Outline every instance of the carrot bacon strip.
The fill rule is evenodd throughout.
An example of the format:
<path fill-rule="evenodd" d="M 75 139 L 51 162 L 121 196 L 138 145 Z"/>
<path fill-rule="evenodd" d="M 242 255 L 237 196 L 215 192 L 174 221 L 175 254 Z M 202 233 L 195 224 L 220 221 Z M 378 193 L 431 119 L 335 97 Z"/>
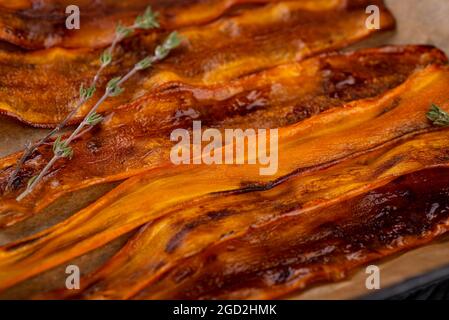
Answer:
<path fill-rule="evenodd" d="M 134 298 L 141 299 L 267 299 L 276 298 L 319 281 L 336 281 L 346 277 L 350 271 L 363 264 L 375 260 L 428 243 L 449 230 L 449 167 L 425 170 L 400 177 L 386 185 L 349 199 L 345 199 L 327 207 L 304 212 L 300 209 L 286 212 L 284 217 L 262 228 L 254 228 L 242 237 L 222 242 L 209 248 L 179 264 L 154 285 L 149 287 Z"/>
<path fill-rule="evenodd" d="M 398 176 L 440 165 L 449 165 L 448 149 L 449 145 L 449 130 L 420 135 L 409 140 L 385 147 L 324 170 L 307 175 L 294 177 L 269 190 L 242 193 L 216 194 L 194 201 L 148 225 L 129 241 L 127 245 L 98 271 L 80 282 L 82 286 L 81 291 L 63 290 L 39 297 L 53 298 L 126 299 L 131 298 L 144 288 L 149 288 L 140 297 L 153 296 L 167 298 L 182 296 L 186 292 L 193 291 L 194 297 L 202 297 L 195 291 L 195 285 L 186 278 L 206 277 L 202 272 L 202 268 L 208 270 L 208 256 L 202 252 L 216 252 L 211 248 L 227 248 L 224 243 L 240 242 L 238 248 L 244 240 L 230 240 L 243 238 L 248 241 L 247 233 L 256 233 L 254 229 L 276 220 L 283 219 L 290 220 L 292 215 L 296 217 L 294 221 L 301 220 L 302 227 L 296 229 L 296 239 L 310 238 L 316 234 L 303 220 L 317 224 L 331 223 L 334 221 L 321 214 L 323 218 L 317 218 L 317 213 L 322 211 L 329 214 L 336 203 L 348 197 L 353 198 L 372 193 L 379 187 L 388 184 Z M 189 258 L 197 254 L 204 260 L 193 268 L 189 268 L 191 260 L 198 264 L 201 258 Z M 283 248 L 288 249 L 288 243 L 286 239 Z M 237 262 L 233 256 L 234 262 L 229 264 L 229 268 Z M 253 264 L 248 260 L 248 266 Z M 182 261 L 187 258 L 189 262 Z"/>
<path fill-rule="evenodd" d="M 137 0 L 127 1 L 105 0 L 98 1 L 84 0 L 69 1 L 41 0 L 18 1 L 2 0 L 0 4 L 0 39 L 28 49 L 42 49 L 56 46 L 66 48 L 98 48 L 107 46 L 112 42 L 117 22 L 120 21 L 125 24 L 132 24 L 136 16 L 142 13 L 149 4 L 158 13 L 161 27 L 166 30 L 172 30 L 182 27 L 203 24 L 214 20 L 222 15 L 228 10 L 233 7 L 246 4 L 276 2 L 276 0 L 188 0 Z M 65 20 L 70 16 L 66 12 L 66 7 L 77 4 L 81 14 L 80 29 L 67 29 Z"/>
<path fill-rule="evenodd" d="M 0 225 L 10 225 L 39 211 L 64 194 L 96 184 L 123 179 L 163 165 L 169 161 L 169 151 L 172 144 L 169 138 L 170 132 L 177 127 L 191 128 L 192 120 L 201 120 L 204 126 L 223 128 L 275 128 L 292 124 L 330 108 L 334 108 L 354 100 L 376 96 L 400 84 L 414 71 L 432 63 L 443 64 L 447 61 L 443 53 L 431 47 L 407 46 L 364 50 L 343 54 L 327 54 L 298 63 L 285 65 L 229 82 L 224 86 L 192 86 L 182 83 L 172 83 L 155 94 L 148 95 L 132 104 L 117 109 L 99 128 L 74 142 L 75 157 L 69 162 L 60 162 L 32 194 L 19 203 L 15 201 L 29 178 L 39 172 L 52 155 L 51 146 L 44 146 L 29 159 L 15 182 L 15 190 L 4 194 L 0 200 Z M 17 155 L 3 159 L 0 163 L 0 190 L 4 190 L 10 174 L 14 167 L 14 159 L 21 156 Z"/>
<path fill-rule="evenodd" d="M 199 165 L 160 168 L 152 172 L 129 179 L 95 203 L 61 223 L 36 235 L 2 247 L 0 253 L 0 288 L 4 289 L 52 267 L 88 252 L 137 227 L 178 210 L 194 199 L 216 192 L 237 191 L 251 191 L 258 187 L 265 188 L 282 182 L 290 175 L 302 175 L 340 163 L 345 160 L 364 154 L 370 151 L 423 132 L 434 130 L 425 115 L 431 101 L 438 104 L 445 110 L 449 110 L 449 69 L 441 66 L 430 66 L 412 76 L 403 84 L 379 98 L 353 102 L 339 109 L 333 109 L 300 123 L 279 130 L 279 168 L 275 176 L 261 176 L 258 166 L 250 165 L 211 166 Z"/>
<path fill-rule="evenodd" d="M 380 31 L 367 29 L 365 25 L 366 15 L 364 6 L 349 5 L 356 0 L 303 0 L 294 2 L 284 2 L 266 6 L 258 9 L 246 9 L 236 16 L 222 19 L 205 27 L 193 27 L 180 30 L 180 35 L 186 40 L 162 63 L 158 63 L 153 69 L 140 73 L 128 81 L 123 94 L 104 103 L 100 112 L 128 102 L 133 101 L 159 86 L 170 81 L 179 81 L 190 84 L 217 84 L 274 66 L 299 60 L 321 52 L 343 47 Z M 16 53 L 0 51 L 0 73 L 6 76 L 0 78 L 0 112 L 4 113 L 34 126 L 51 127 L 57 125 L 74 108 L 73 101 L 77 96 L 81 82 L 87 84 L 98 69 L 100 50 L 90 50 L 86 49 L 70 50 L 56 48 L 32 53 Z M 167 36 L 160 33 L 135 37 L 124 42 L 117 50 L 125 52 L 121 59 L 103 73 L 96 95 L 85 104 L 72 121 L 77 123 L 100 95 L 107 79 L 123 74 L 140 60 L 154 51 L 155 46 Z M 381 31 L 394 27 L 394 20 L 388 10 L 382 7 Z M 58 83 L 58 90 L 54 90 L 54 83 Z"/>

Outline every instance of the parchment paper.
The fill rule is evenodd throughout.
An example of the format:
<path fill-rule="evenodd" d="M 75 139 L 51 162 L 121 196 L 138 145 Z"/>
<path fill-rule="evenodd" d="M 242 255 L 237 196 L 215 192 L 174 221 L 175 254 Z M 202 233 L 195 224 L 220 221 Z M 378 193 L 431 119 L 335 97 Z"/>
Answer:
<path fill-rule="evenodd" d="M 369 47 L 388 44 L 433 44 L 444 50 L 449 56 L 449 0 L 386 0 L 387 4 L 394 14 L 398 23 L 397 30 L 366 41 L 352 48 Z M 437 241 L 430 245 L 374 263 L 381 269 L 381 288 L 385 288 L 410 278 L 433 270 L 449 264 L 449 237 Z M 33 294 L 64 286 L 66 274 L 65 267 L 70 264 L 75 264 L 79 266 L 82 274 L 87 274 L 109 259 L 125 242 L 132 232 L 114 241 L 108 245 L 60 266 L 24 282 L 0 294 L 0 299 L 26 298 Z M 42 213 L 9 229 L 0 231 L 0 244 L 31 234 L 63 220 L 79 209 L 85 206 L 115 186 L 117 184 L 109 184 L 91 188 L 71 195 L 60 200 Z M 364 268 L 359 268 L 346 280 L 335 283 L 316 285 L 303 292 L 292 294 L 287 298 L 296 299 L 342 299 L 355 298 L 373 292 L 366 289 L 365 282 L 367 275 Z M 37 138 L 43 135 L 47 130 L 35 129 L 23 125 L 13 120 L 0 116 L 0 157 L 21 149 L 28 140 Z"/>

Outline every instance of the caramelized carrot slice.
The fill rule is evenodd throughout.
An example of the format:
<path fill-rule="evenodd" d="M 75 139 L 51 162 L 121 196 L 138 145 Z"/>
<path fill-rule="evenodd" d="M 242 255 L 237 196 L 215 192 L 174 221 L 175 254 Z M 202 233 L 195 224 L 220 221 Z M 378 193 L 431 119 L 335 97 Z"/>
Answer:
<path fill-rule="evenodd" d="M 210 286 L 203 293 L 197 280 L 211 275 L 208 257 L 217 255 L 219 262 L 212 262 L 220 271 L 214 272 L 216 279 L 225 278 L 227 268 L 238 263 L 237 255 L 232 257 L 233 262 L 220 260 L 222 254 L 227 260 L 228 254 L 213 249 L 252 247 L 251 243 L 258 243 L 257 237 L 276 252 L 269 239 L 262 238 L 256 228 L 268 228 L 273 221 L 280 224 L 279 220 L 294 221 L 296 233 L 288 232 L 280 248 L 291 251 L 289 241 L 309 241 L 316 236 L 316 224 L 333 224 L 337 219 L 333 213 L 334 207 L 345 208 L 338 203 L 348 203 L 348 199 L 360 198 L 359 202 L 368 201 L 370 195 L 379 193 L 369 204 L 376 203 L 376 213 L 386 209 L 387 204 L 373 201 L 381 198 L 378 189 L 386 185 L 393 185 L 396 177 L 438 166 L 449 166 L 447 151 L 449 143 L 449 130 L 421 135 L 368 153 L 323 170 L 304 175 L 294 176 L 279 185 L 254 188 L 253 192 L 248 191 L 212 194 L 184 204 L 163 217 L 147 225 L 130 240 L 125 247 L 105 264 L 101 269 L 80 281 L 82 290 L 60 290 L 40 297 L 51 298 L 116 299 L 127 299 L 136 295 L 140 298 L 201 298 L 207 291 L 216 289 L 218 295 L 218 287 Z M 360 211 L 352 213 L 363 217 L 367 214 L 374 214 L 365 207 L 353 205 Z M 444 191 L 441 182 L 433 190 L 436 194 Z M 248 258 L 242 267 L 250 269 L 254 266 Z M 276 233 L 275 241 L 281 241 L 283 233 Z M 346 255 L 356 254 L 358 247 L 354 247 Z M 347 238 L 361 237 L 361 234 L 347 234 Z M 424 221 L 426 212 L 416 212 Z M 298 268 L 303 267 L 310 261 L 306 259 Z M 274 279 L 282 276 L 273 271 Z M 312 269 L 306 278 L 314 276 Z M 222 286 L 221 290 L 227 292 L 227 286 Z M 264 259 L 263 253 L 255 260 Z M 278 257 L 276 262 L 281 264 L 283 260 Z M 268 275 L 273 269 L 263 270 Z M 245 287 L 241 286 L 238 290 L 244 292 Z M 437 221 L 428 221 L 427 226 Z M 406 201 L 412 200 L 404 194 Z M 434 239 L 436 233 L 427 239 Z M 347 211 L 340 213 L 350 216 Z M 255 256 L 256 251 L 247 256 Z M 399 194 L 399 187 L 394 194 Z M 269 293 L 268 288 L 261 288 Z M 392 212 L 392 217 L 398 213 Z M 389 232 L 385 229 L 379 232 Z"/>
<path fill-rule="evenodd" d="M 293 175 L 297 176 L 309 174 L 386 146 L 422 133 L 435 130 L 425 117 L 431 102 L 438 104 L 445 110 L 449 110 L 449 69 L 441 66 L 430 66 L 416 73 L 403 84 L 379 98 L 353 102 L 340 109 L 332 109 L 317 116 L 292 126 L 279 129 L 279 144 L 277 148 L 279 159 L 279 169 L 274 176 L 260 176 L 259 166 L 247 165 L 210 166 L 206 165 L 166 166 L 144 175 L 131 178 L 92 205 L 84 209 L 63 222 L 36 235 L 2 247 L 0 253 L 0 288 L 4 289 L 66 261 L 102 246 L 117 237 L 146 223 L 159 219 L 184 206 L 195 199 L 216 192 L 244 192 L 276 185 Z"/>
<path fill-rule="evenodd" d="M 149 287 L 134 298 L 139 299 L 268 299 L 277 298 L 298 289 L 303 289 L 314 283 L 336 281 L 346 278 L 351 270 L 366 263 L 426 244 L 449 231 L 449 168 L 446 166 L 413 173 L 398 178 L 388 184 L 352 198 L 339 201 L 329 206 L 306 212 L 299 209 L 286 212 L 284 217 L 262 228 L 253 228 L 243 236 L 217 244 L 180 263 L 154 285 Z"/>
<path fill-rule="evenodd" d="M 197 85 L 222 84 L 226 81 L 267 68 L 303 59 L 321 52 L 344 47 L 379 31 L 367 29 L 365 25 L 366 14 L 363 6 L 342 6 L 341 2 L 348 3 L 353 1 L 340 1 L 308 0 L 275 4 L 256 9 L 247 9 L 235 17 L 228 17 L 204 27 L 193 27 L 180 30 L 180 35 L 185 39 L 180 47 L 173 51 L 167 59 L 152 68 L 135 76 L 124 85 L 125 93 L 115 98 L 109 99 L 102 106 L 102 111 L 133 101 L 163 84 L 174 81 Z M 0 80 L 0 112 L 4 113 L 34 126 L 47 127 L 56 126 L 74 107 L 73 101 L 77 98 L 80 84 L 88 85 L 99 67 L 100 50 L 79 49 L 71 50 L 56 48 L 48 50 L 26 53 L 0 51 L 0 72 L 3 76 Z M 154 51 L 156 45 L 162 42 L 167 34 L 159 33 L 130 38 L 118 48 L 120 57 L 101 77 L 96 95 L 83 106 L 80 111 L 73 119 L 72 123 L 78 123 L 103 92 L 103 88 L 108 79 L 125 74 L 137 62 Z M 393 28 L 394 20 L 388 10 L 382 7 L 381 30 Z"/>
<path fill-rule="evenodd" d="M 28 0 L 18 1 L 0 0 L 0 39 L 28 49 L 42 49 L 56 46 L 66 48 L 100 48 L 109 45 L 113 40 L 116 24 L 120 21 L 126 25 L 132 25 L 136 17 L 144 12 L 145 8 L 149 5 L 159 14 L 158 19 L 163 30 L 171 30 L 187 26 L 200 25 L 214 20 L 224 14 L 231 8 L 238 9 L 241 5 L 275 2 L 277 0 L 188 0 L 137 0 L 127 1 L 105 0 L 98 1 L 84 0 L 69 1 L 65 0 Z M 80 11 L 80 29 L 67 29 L 66 20 L 69 15 L 66 11 L 67 6 L 77 5 Z"/>
<path fill-rule="evenodd" d="M 301 62 L 281 66 L 231 81 L 225 85 L 207 86 L 192 86 L 181 82 L 171 83 L 154 94 L 147 95 L 133 103 L 115 110 L 101 126 L 74 142 L 75 157 L 69 162 L 60 161 L 33 193 L 19 203 L 14 200 L 23 190 L 28 179 L 39 172 L 53 154 L 50 146 L 43 146 L 25 164 L 14 184 L 15 189 L 4 194 L 0 200 L 0 225 L 10 225 L 40 211 L 62 195 L 96 184 L 124 179 L 154 168 L 162 166 L 169 161 L 170 141 L 170 132 L 177 128 L 192 128 L 192 120 L 202 120 L 204 127 L 229 128 L 275 128 L 293 124 L 331 108 L 335 108 L 351 101 L 376 96 L 399 85 L 413 72 L 430 64 L 445 64 L 447 60 L 442 52 L 431 47 L 407 46 L 362 50 L 351 53 L 337 53 L 327 54 Z M 19 154 L 0 160 L 0 190 L 4 190 Z"/>

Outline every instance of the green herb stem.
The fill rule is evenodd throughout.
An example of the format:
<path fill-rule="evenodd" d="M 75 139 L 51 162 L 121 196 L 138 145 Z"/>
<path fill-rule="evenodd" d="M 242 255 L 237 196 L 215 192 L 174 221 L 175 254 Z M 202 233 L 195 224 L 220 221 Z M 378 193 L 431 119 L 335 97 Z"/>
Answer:
<path fill-rule="evenodd" d="M 82 121 L 66 140 L 62 141 L 58 138 L 53 144 L 54 156 L 39 174 L 36 178 L 33 179 L 24 192 L 19 195 L 15 200 L 20 201 L 28 195 L 29 195 L 57 161 L 62 158 L 71 158 L 73 151 L 70 146 L 74 139 L 80 137 L 84 133 L 88 131 L 87 129 L 83 131 L 86 127 L 92 127 L 99 123 L 102 119 L 102 116 L 96 114 L 96 112 L 106 99 L 121 93 L 124 90 L 120 87 L 134 75 L 140 71 L 149 68 L 152 64 L 165 58 L 171 50 L 175 48 L 180 44 L 180 40 L 176 32 L 172 32 L 167 38 L 163 44 L 157 47 L 153 56 L 148 56 L 140 61 L 127 73 L 123 77 L 111 79 L 106 87 L 103 95 L 102 96 L 91 109 Z M 162 49 L 163 54 L 159 54 Z"/>
<path fill-rule="evenodd" d="M 123 27 L 119 24 L 116 29 L 115 35 L 110 47 L 105 50 L 100 60 L 101 64 L 89 85 L 92 90 L 91 94 L 82 95 L 82 90 L 80 90 L 80 96 L 74 109 L 52 130 L 45 136 L 35 143 L 28 142 L 25 149 L 13 172 L 9 178 L 7 183 L 6 190 L 10 190 L 16 178 L 27 159 L 31 156 L 34 151 L 49 140 L 49 139 L 62 130 L 79 111 L 84 104 L 90 99 L 105 68 L 112 62 L 113 54 L 118 43 L 132 33 L 137 29 L 150 29 L 159 27 L 157 20 L 157 13 L 152 12 L 151 7 L 147 7 L 144 13 L 136 18 L 136 22 L 132 25 L 128 27 Z"/>

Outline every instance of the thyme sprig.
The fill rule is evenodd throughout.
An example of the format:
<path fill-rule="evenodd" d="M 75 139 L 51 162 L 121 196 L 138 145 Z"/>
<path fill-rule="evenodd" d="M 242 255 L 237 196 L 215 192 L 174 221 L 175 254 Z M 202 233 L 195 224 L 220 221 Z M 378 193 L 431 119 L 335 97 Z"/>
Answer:
<path fill-rule="evenodd" d="M 163 59 L 175 48 L 181 43 L 180 38 L 176 32 L 172 32 L 166 39 L 163 44 L 156 47 L 154 55 L 146 57 L 134 65 L 134 67 L 121 77 L 115 77 L 109 81 L 101 98 L 96 103 L 78 126 L 67 139 L 61 140 L 60 136 L 53 142 L 53 157 L 47 164 L 37 177 L 33 177 L 31 181 L 24 192 L 19 195 L 15 200 L 20 201 L 34 190 L 36 186 L 43 178 L 58 160 L 62 158 L 66 158 L 71 159 L 74 153 L 72 148 L 70 146 L 71 142 L 79 137 L 88 130 L 82 130 L 88 127 L 93 127 L 102 121 L 103 117 L 96 112 L 101 105 L 108 97 L 112 97 L 120 94 L 125 90 L 121 87 L 126 81 L 139 71 L 144 70 L 150 67 L 155 63 Z"/>
<path fill-rule="evenodd" d="M 87 88 L 82 84 L 81 84 L 77 101 L 74 109 L 52 130 L 45 136 L 34 144 L 30 142 L 26 144 L 24 152 L 17 164 L 7 183 L 6 190 L 9 190 L 13 184 L 18 174 L 26 161 L 36 149 L 47 142 L 52 137 L 63 129 L 87 101 L 92 97 L 96 90 L 97 83 L 105 68 L 111 64 L 113 60 L 113 54 L 118 43 L 135 32 L 138 29 L 147 29 L 158 28 L 159 26 L 157 19 L 158 14 L 152 11 L 151 7 L 147 7 L 144 13 L 136 18 L 134 24 L 130 26 L 124 26 L 120 23 L 117 25 L 114 38 L 111 44 L 100 56 L 100 66 Z M 93 123 L 101 121 L 98 117 L 92 116 L 95 118 L 90 119 L 92 124 Z"/>
<path fill-rule="evenodd" d="M 443 127 L 449 126 L 449 113 L 445 111 L 435 104 L 432 104 L 428 112 L 427 113 L 427 118 L 431 121 L 432 121 L 433 125 Z"/>

